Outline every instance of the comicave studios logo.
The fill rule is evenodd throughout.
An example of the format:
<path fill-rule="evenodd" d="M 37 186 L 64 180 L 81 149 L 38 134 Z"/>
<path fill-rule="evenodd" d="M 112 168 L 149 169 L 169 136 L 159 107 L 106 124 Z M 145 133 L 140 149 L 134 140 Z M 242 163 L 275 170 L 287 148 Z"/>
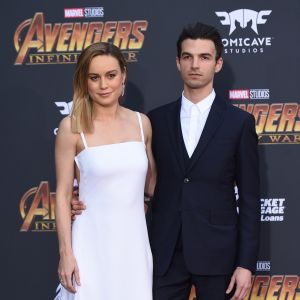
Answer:
<path fill-rule="evenodd" d="M 68 115 L 70 114 L 72 109 L 73 101 L 68 102 L 64 102 L 58 101 L 60 102 L 55 102 L 55 104 L 59 109 L 60 113 L 63 115 Z"/>
<path fill-rule="evenodd" d="M 256 11 L 249 9 L 240 9 L 229 12 L 221 11 L 215 12 L 215 13 L 220 19 L 221 24 L 225 26 L 229 26 L 229 38 L 223 38 L 222 40 L 224 47 L 224 54 L 244 54 L 253 53 L 251 54 L 263 53 L 265 48 L 272 46 L 272 37 L 261 36 L 259 33 L 259 28 L 267 22 L 268 18 L 272 11 L 273 10 L 266 10 Z M 235 33 L 239 26 L 245 34 L 237 37 L 234 33 Z"/>
<path fill-rule="evenodd" d="M 57 101 L 56 103 L 55 101 L 55 105 L 59 108 L 59 111 L 61 115 L 66 116 L 70 114 L 72 109 L 73 101 L 67 102 L 61 101 Z M 57 135 L 58 128 L 55 128 L 53 131 L 54 135 Z"/>

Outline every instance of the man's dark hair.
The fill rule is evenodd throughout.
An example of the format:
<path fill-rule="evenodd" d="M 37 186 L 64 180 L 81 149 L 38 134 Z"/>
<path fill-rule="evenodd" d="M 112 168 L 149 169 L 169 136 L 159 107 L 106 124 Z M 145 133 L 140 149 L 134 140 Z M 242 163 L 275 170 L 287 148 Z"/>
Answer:
<path fill-rule="evenodd" d="M 178 58 L 180 58 L 182 49 L 182 42 L 187 39 L 192 39 L 194 40 L 199 39 L 203 39 L 210 40 L 214 43 L 216 50 L 216 60 L 217 60 L 221 57 L 223 49 L 223 45 L 222 42 L 221 37 L 218 31 L 212 26 L 198 22 L 196 23 L 187 25 L 182 31 L 178 39 L 177 44 L 177 54 Z"/>

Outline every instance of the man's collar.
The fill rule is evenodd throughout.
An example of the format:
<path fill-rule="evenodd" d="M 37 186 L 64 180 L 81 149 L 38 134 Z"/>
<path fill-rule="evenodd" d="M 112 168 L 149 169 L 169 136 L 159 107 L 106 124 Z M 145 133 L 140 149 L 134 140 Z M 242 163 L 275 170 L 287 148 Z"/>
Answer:
<path fill-rule="evenodd" d="M 182 110 L 183 113 L 190 113 L 191 107 L 196 106 L 197 106 L 200 112 L 202 113 L 204 112 L 211 107 L 216 95 L 214 88 L 211 93 L 206 97 L 195 104 L 188 99 L 184 96 L 184 92 L 182 92 L 181 110 Z"/>

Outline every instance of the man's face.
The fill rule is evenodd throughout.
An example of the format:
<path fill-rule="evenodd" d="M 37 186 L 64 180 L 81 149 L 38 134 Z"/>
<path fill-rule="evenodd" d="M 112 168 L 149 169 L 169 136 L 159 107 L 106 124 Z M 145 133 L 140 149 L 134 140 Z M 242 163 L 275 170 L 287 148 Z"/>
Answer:
<path fill-rule="evenodd" d="M 216 62 L 216 50 L 213 41 L 204 39 L 186 39 L 181 43 L 182 49 L 180 58 L 176 58 L 177 67 L 180 73 L 186 87 L 192 89 L 202 89 L 206 87 L 212 87 L 213 83 L 214 74 L 220 71 L 222 67 L 223 61 L 220 57 Z"/>

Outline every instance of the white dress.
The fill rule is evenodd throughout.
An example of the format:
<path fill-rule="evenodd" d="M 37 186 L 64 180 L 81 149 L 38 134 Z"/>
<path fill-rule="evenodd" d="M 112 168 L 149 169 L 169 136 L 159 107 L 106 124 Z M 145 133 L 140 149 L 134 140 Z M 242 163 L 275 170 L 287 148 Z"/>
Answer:
<path fill-rule="evenodd" d="M 56 299 L 65 300 L 152 300 L 152 271 L 153 267 L 152 256 L 149 243 L 144 210 L 144 189 L 148 163 L 145 147 L 141 118 L 139 113 L 137 113 L 142 140 L 88 147 L 83 132 L 81 136 L 85 149 L 76 156 L 75 160 L 80 172 L 79 197 L 86 205 L 86 209 L 81 215 L 77 216 L 72 226 L 72 248 L 78 264 L 81 286 L 76 286 L 77 294 L 70 293 L 60 285 Z"/>

